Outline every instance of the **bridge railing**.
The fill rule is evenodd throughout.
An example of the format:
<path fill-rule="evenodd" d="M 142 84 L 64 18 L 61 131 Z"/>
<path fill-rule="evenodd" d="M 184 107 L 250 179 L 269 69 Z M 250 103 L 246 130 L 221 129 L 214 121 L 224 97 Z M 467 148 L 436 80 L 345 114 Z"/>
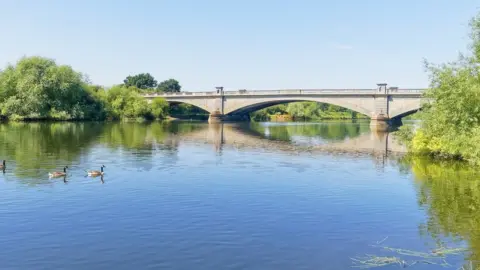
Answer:
<path fill-rule="evenodd" d="M 285 95 L 301 95 L 324 94 L 340 94 L 338 95 L 347 94 L 378 94 L 377 89 L 285 89 L 281 90 L 247 90 L 225 91 L 224 90 L 223 95 L 227 96 L 248 95 L 258 96 L 256 95 L 274 95 L 278 94 Z M 187 96 L 216 96 L 222 94 L 215 91 L 209 91 L 207 92 L 185 92 L 153 94 L 148 94 L 142 95 L 145 97 L 164 97 Z M 421 93 L 425 91 L 425 89 L 388 89 L 387 92 L 389 94 L 408 94 Z"/>
<path fill-rule="evenodd" d="M 408 89 L 408 88 L 406 89 L 402 89 L 390 90 L 389 93 L 421 93 L 425 92 L 426 89 L 418 89 L 412 88 Z"/>

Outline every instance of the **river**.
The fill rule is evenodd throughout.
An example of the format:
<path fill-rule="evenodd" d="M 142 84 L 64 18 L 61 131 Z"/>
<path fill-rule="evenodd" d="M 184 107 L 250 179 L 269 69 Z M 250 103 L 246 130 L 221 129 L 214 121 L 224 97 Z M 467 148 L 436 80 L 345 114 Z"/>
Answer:
<path fill-rule="evenodd" d="M 191 122 L 139 123 L 13 123 L 0 125 L 0 159 L 6 159 L 7 168 L 0 178 L 0 269 L 349 269 L 353 266 L 364 266 L 375 259 L 375 264 L 398 262 L 378 269 L 397 269 L 401 263 L 412 264 L 411 269 L 473 269 L 480 256 L 480 174 L 460 163 L 442 162 L 404 156 L 404 147 L 391 134 L 370 132 L 368 122 L 355 122 L 289 123 L 254 123 L 211 125 Z M 69 168 L 67 178 L 48 179 L 48 172 L 61 169 L 67 164 Z M 85 170 L 98 169 L 105 164 L 105 176 L 94 178 L 85 176 Z"/>

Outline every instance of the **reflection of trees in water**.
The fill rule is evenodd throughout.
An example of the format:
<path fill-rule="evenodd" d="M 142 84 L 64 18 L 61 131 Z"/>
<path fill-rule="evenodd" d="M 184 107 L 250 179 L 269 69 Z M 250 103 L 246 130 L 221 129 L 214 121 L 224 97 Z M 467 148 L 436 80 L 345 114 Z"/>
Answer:
<path fill-rule="evenodd" d="M 260 134 L 267 136 L 271 139 L 285 141 L 291 141 L 294 136 L 299 136 L 311 138 L 320 138 L 327 141 L 337 141 L 344 140 L 348 138 L 358 137 L 359 135 L 370 131 L 369 126 L 358 123 L 346 122 L 334 122 L 325 124 L 321 123 L 303 124 L 299 124 L 291 123 L 279 125 L 269 125 L 267 126 L 260 123 L 251 123 L 248 128 Z"/>
<path fill-rule="evenodd" d="M 309 124 L 291 124 L 269 125 L 270 136 L 264 135 L 267 126 L 256 123 L 249 123 L 226 125 L 210 125 L 203 123 L 179 122 L 157 122 L 149 123 L 127 122 L 105 123 L 86 122 L 84 123 L 17 123 L 5 125 L 0 125 L 0 152 L 8 161 L 17 164 L 15 172 L 18 177 L 33 177 L 45 174 L 45 170 L 58 169 L 65 165 L 75 164 L 81 158 L 82 154 L 91 152 L 94 146 L 107 148 L 113 150 L 122 150 L 118 153 L 124 153 L 129 162 L 134 162 L 135 166 L 148 170 L 154 165 L 166 166 L 176 163 L 179 144 L 188 140 L 193 133 L 192 140 L 204 140 L 214 144 L 219 152 L 226 138 L 224 127 L 230 137 L 230 142 L 238 146 L 244 143 L 249 146 L 267 149 L 282 149 L 291 153 L 303 150 L 298 145 L 290 143 L 293 136 L 332 138 L 342 138 L 359 136 L 367 126 L 349 123 Z M 315 150 L 308 146 L 305 150 Z M 236 138 L 235 133 L 242 135 Z"/>
<path fill-rule="evenodd" d="M 438 241 L 443 237 L 450 237 L 456 240 L 463 240 L 467 241 L 470 247 L 471 253 L 470 259 L 478 264 L 480 257 L 480 172 L 459 162 L 435 162 L 429 159 L 423 158 L 410 158 L 403 159 L 403 163 L 410 164 L 418 190 L 418 201 L 420 206 L 425 207 L 428 214 L 428 221 L 420 226 L 420 233 L 429 235 Z"/>
<path fill-rule="evenodd" d="M 191 132 L 200 128 L 204 128 L 199 125 L 191 124 L 185 124 L 170 122 L 137 123 L 137 122 L 130 123 L 125 122 L 120 123 L 111 123 L 106 126 L 101 138 L 100 142 L 105 144 L 110 148 L 120 148 L 132 150 L 150 150 L 154 149 L 167 150 L 172 150 L 176 151 L 178 145 L 168 140 L 171 135 L 180 135 L 186 133 Z"/>
<path fill-rule="evenodd" d="M 179 135 L 193 131 L 199 128 L 199 125 L 191 124 L 185 124 L 173 122 L 149 122 L 145 123 L 131 122 L 123 122 L 119 123 L 111 123 L 107 125 L 99 142 L 104 144 L 109 148 L 126 150 L 135 157 L 133 161 L 136 167 L 148 170 L 153 167 L 153 154 L 159 154 L 169 158 L 156 160 L 155 163 L 160 163 L 164 165 L 175 163 L 177 159 L 177 154 L 179 145 L 177 140 L 171 140 L 172 135 Z"/>
<path fill-rule="evenodd" d="M 95 123 L 10 123 L 0 125 L 0 153 L 1 159 L 7 159 L 7 168 L 11 168 L 15 164 L 15 173 L 17 177 L 24 178 L 34 177 L 44 170 L 58 168 L 58 164 L 65 165 L 78 158 L 84 150 L 89 148 L 93 144 L 95 139 L 102 132 L 103 127 Z"/>
<path fill-rule="evenodd" d="M 47 170 L 57 170 L 65 165 L 69 165 L 79 160 L 82 155 L 88 153 L 96 145 L 100 144 L 112 149 L 122 149 L 135 156 L 132 160 L 142 167 L 147 169 L 151 168 L 152 158 L 154 153 L 169 157 L 157 162 L 175 162 L 178 149 L 178 141 L 170 139 L 172 134 L 180 135 L 205 127 L 197 124 L 181 124 L 169 122 L 139 123 L 108 123 L 86 122 L 81 123 L 63 122 L 55 123 L 12 123 L 0 125 L 0 161 L 3 159 L 7 160 L 7 171 L 14 173 L 15 177 L 21 179 L 28 179 L 28 184 L 48 183 L 47 179 L 43 177 Z"/>

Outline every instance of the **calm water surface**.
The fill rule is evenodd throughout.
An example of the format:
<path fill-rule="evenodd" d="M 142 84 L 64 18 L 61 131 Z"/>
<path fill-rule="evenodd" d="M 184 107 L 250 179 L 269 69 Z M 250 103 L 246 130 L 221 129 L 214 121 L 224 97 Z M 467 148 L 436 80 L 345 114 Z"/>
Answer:
<path fill-rule="evenodd" d="M 103 124 L 99 123 L 9 124 L 0 125 L 0 159 L 7 159 L 7 169 L 0 177 L 0 269 L 348 269 L 355 265 L 352 259 L 368 255 L 396 257 L 409 263 L 419 260 L 442 263 L 437 257 L 427 258 L 416 257 L 409 251 L 439 254 L 450 248 L 467 248 L 464 253 L 445 256 L 449 266 L 418 263 L 411 269 L 457 269 L 475 264 L 480 257 L 480 174 L 460 164 L 437 163 L 423 159 L 406 158 L 394 153 L 405 149 L 390 134 L 372 133 L 367 123 L 332 122 L 328 123 L 278 123 L 211 125 L 200 123 L 119 123 Z M 61 170 L 66 164 L 70 168 L 66 179 L 48 179 L 48 171 Z M 99 169 L 102 164 L 106 165 L 104 178 L 85 177 L 85 169 Z M 381 269 L 399 269 L 398 263 Z"/>

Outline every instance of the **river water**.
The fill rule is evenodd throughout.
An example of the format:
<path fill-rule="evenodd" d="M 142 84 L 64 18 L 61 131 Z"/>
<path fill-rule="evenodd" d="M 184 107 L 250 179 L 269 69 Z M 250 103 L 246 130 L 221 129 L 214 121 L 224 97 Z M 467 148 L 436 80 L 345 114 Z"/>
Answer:
<path fill-rule="evenodd" d="M 390 134 L 371 132 L 367 122 L 281 123 L 255 123 L 210 125 L 203 123 L 53 123 L 0 124 L 0 159 L 7 159 L 7 168 L 0 178 L 0 269 L 348 269 L 354 266 L 365 266 L 370 258 L 382 264 L 382 256 L 401 263 L 413 264 L 411 269 L 472 269 L 480 257 L 480 175 L 474 170 L 457 163 L 440 163 L 425 159 L 403 156 L 404 147 Z M 48 179 L 48 172 L 61 170 L 67 164 L 69 168 L 67 178 Z M 101 165 L 106 165 L 104 177 L 85 177 L 85 170 L 99 170 Z M 399 269 L 398 263 L 378 269 Z"/>

